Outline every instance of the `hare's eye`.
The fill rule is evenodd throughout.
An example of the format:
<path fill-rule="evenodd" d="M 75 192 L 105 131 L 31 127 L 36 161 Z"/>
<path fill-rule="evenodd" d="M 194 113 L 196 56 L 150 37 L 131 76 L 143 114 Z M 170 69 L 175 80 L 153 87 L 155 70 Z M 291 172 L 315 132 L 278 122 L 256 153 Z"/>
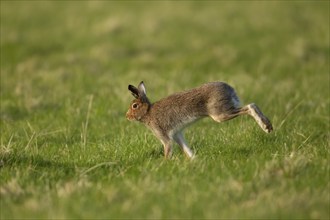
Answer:
<path fill-rule="evenodd" d="M 133 103 L 132 106 L 133 109 L 135 109 L 139 106 L 138 105 L 137 103 Z"/>

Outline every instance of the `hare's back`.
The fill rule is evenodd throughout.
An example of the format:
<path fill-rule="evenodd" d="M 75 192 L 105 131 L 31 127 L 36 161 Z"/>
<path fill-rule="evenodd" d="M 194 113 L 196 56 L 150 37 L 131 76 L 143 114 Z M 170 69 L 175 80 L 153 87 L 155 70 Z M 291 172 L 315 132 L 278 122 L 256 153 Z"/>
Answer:
<path fill-rule="evenodd" d="M 238 103 L 238 99 L 233 88 L 227 84 L 222 82 L 214 82 L 212 83 L 208 83 L 196 88 L 171 95 L 158 101 L 153 104 L 149 112 L 148 117 L 149 123 L 162 128 L 164 130 L 180 129 L 188 123 L 192 122 L 200 118 L 212 115 L 226 114 L 233 110 Z"/>
<path fill-rule="evenodd" d="M 239 105 L 239 100 L 233 88 L 227 84 L 223 82 L 212 82 L 201 85 L 202 86 L 181 92 L 173 94 L 154 103 L 155 111 L 156 109 L 162 112 L 166 112 L 187 114 L 197 116 L 207 116 L 210 108 L 214 107 L 222 109 L 222 107 L 229 108 L 231 107 L 228 105 Z"/>

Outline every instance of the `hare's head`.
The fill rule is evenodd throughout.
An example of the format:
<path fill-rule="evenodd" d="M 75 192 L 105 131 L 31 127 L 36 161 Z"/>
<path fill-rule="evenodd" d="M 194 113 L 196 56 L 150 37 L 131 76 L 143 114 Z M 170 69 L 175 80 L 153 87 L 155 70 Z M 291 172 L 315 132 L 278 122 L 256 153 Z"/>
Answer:
<path fill-rule="evenodd" d="M 126 114 L 126 118 L 129 120 L 133 120 L 140 121 L 147 113 L 151 105 L 146 95 L 146 91 L 144 83 L 143 84 L 143 80 L 138 86 L 137 88 L 131 85 L 128 86 L 128 88 L 131 92 L 132 94 L 135 98 L 132 102 Z"/>

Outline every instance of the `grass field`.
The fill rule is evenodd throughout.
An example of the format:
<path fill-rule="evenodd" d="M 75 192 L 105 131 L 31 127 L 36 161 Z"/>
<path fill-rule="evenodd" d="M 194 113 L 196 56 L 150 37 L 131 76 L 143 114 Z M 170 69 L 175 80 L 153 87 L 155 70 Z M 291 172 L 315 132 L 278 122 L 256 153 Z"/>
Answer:
<path fill-rule="evenodd" d="M 1 112 L 0 181 L 1 219 L 117 218 L 134 219 L 184 218 L 207 219 L 232 218 L 329 219 L 330 193 L 329 176 L 330 100 L 329 57 L 329 1 L 323 1 L 244 1 L 176 2 L 58 1 L 1 1 Z M 145 81 L 150 99 L 154 101 L 167 95 L 211 81 L 226 81 L 233 86 L 244 103 L 256 102 L 272 121 L 275 131 L 267 136 L 250 117 L 242 117 L 220 124 L 208 119 L 203 119 L 186 130 L 186 139 L 197 154 L 195 161 L 187 160 L 177 147 L 171 160 L 164 160 L 162 145 L 143 125 L 127 121 L 124 116 L 133 97 L 126 88 L 128 84 L 137 85 L 141 80 Z"/>

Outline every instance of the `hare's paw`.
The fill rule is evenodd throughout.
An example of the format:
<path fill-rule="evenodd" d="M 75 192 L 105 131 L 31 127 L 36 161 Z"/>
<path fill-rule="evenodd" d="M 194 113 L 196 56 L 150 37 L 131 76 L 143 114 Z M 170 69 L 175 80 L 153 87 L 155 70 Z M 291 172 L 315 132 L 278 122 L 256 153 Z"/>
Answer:
<path fill-rule="evenodd" d="M 267 117 L 261 117 L 262 122 L 263 124 L 262 129 L 267 133 L 269 133 L 273 131 L 273 127 L 270 121 Z"/>

